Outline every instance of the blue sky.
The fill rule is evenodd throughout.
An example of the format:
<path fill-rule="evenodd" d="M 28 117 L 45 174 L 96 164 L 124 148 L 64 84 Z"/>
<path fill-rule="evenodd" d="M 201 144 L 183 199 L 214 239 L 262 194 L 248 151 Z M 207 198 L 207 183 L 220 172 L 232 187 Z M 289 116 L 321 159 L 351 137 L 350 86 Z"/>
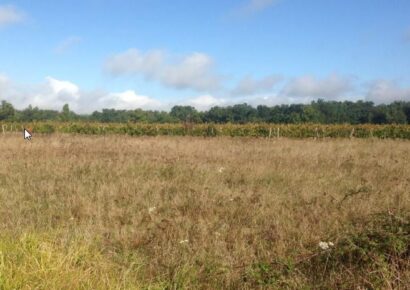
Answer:
<path fill-rule="evenodd" d="M 22 109 L 30 104 L 45 108 L 60 109 L 65 102 L 78 112 L 89 112 L 106 107 L 125 109 L 143 108 L 148 109 L 167 109 L 176 104 L 192 105 L 202 110 L 214 105 L 226 105 L 244 102 L 254 105 L 308 102 L 318 98 L 333 100 L 369 100 L 379 103 L 410 99 L 410 0 L 314 0 L 221 0 L 217 1 L 157 0 L 85 0 L 79 1 L 21 0 L 0 2 L 0 99 L 6 99 Z"/>

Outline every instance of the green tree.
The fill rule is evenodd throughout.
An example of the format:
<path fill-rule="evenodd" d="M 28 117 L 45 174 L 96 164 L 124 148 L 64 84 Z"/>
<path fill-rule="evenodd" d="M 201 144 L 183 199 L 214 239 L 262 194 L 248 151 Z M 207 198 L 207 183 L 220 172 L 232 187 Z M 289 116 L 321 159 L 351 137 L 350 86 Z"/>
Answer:
<path fill-rule="evenodd" d="M 233 119 L 234 122 L 244 124 L 242 123 L 252 122 L 256 121 L 257 117 L 257 110 L 251 106 L 246 103 L 242 104 L 238 104 L 231 107 Z"/>
<path fill-rule="evenodd" d="M 0 109 L 0 120 L 10 120 L 14 118 L 15 114 L 15 110 L 13 106 L 9 103 L 4 100 L 1 102 Z"/>
<path fill-rule="evenodd" d="M 185 122 L 201 122 L 200 117 L 198 112 L 194 107 L 190 106 L 174 106 L 171 110 L 170 115 L 174 118 L 180 121 Z"/>
<path fill-rule="evenodd" d="M 272 118 L 272 109 L 269 107 L 265 105 L 260 105 L 256 107 L 257 113 L 257 117 L 259 121 L 266 122 L 271 122 Z"/>
<path fill-rule="evenodd" d="M 386 110 L 386 108 L 383 104 L 383 106 L 379 106 L 374 109 L 370 114 L 370 119 L 371 123 L 378 124 L 386 124 L 388 121 Z"/>
<path fill-rule="evenodd" d="M 232 122 L 233 120 L 232 113 L 229 109 L 217 106 L 216 106 L 211 108 L 211 109 L 204 113 L 204 121 L 210 123 L 223 123 Z"/>
<path fill-rule="evenodd" d="M 406 116 L 407 120 L 407 124 L 410 124 L 410 102 L 407 102 L 403 107 L 403 111 Z"/>
<path fill-rule="evenodd" d="M 321 123 L 323 119 L 323 117 L 320 113 L 319 111 L 315 110 L 315 108 L 311 105 L 306 105 L 305 107 L 304 105 L 303 111 L 301 115 L 301 118 L 302 122 Z"/>
<path fill-rule="evenodd" d="M 405 110 L 405 103 L 403 102 L 394 102 L 389 105 L 387 109 L 387 122 L 390 123 L 403 124 L 407 123 L 407 118 Z"/>
<path fill-rule="evenodd" d="M 65 122 L 70 121 L 74 119 L 75 119 L 75 114 L 72 112 L 71 112 L 68 104 L 65 104 L 62 109 L 62 111 L 60 115 L 60 120 Z"/>

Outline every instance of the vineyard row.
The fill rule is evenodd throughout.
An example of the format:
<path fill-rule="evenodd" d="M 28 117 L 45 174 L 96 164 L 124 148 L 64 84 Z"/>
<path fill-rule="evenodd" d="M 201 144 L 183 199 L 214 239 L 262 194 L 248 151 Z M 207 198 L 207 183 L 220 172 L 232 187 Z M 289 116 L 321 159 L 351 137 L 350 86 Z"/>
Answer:
<path fill-rule="evenodd" d="M 70 123 L 48 122 L 38 122 L 25 124 L 15 123 L 0 123 L 0 133 L 19 132 L 24 128 L 28 128 L 32 130 L 34 134 L 39 133 L 43 134 L 62 133 L 98 135 L 121 134 L 126 134 L 132 136 L 158 136 L 162 135 L 175 136 L 201 136 L 205 137 L 222 136 L 232 136 L 279 138 L 277 137 L 298 138 L 387 138 L 410 139 L 410 125 L 343 125 L 297 124 L 282 125 L 262 124 L 246 124 L 242 125 L 234 124 L 156 124 L 134 123 L 124 124 L 88 123 L 82 122 Z"/>

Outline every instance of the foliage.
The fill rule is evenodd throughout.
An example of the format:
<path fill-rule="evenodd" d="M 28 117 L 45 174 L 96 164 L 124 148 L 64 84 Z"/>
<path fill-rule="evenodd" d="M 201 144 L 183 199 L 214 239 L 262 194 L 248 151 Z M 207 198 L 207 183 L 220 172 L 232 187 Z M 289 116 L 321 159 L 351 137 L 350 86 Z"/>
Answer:
<path fill-rule="evenodd" d="M 253 137 L 276 138 L 280 137 L 295 138 L 376 138 L 410 139 L 410 125 L 350 125 L 346 124 L 342 125 L 300 124 L 274 124 L 260 123 L 238 124 L 193 124 L 189 125 L 178 123 L 159 123 L 155 124 L 151 123 L 105 123 L 83 122 L 34 122 L 31 123 L 13 123 L 2 123 L 2 127 L 6 132 L 19 130 L 25 126 L 31 128 L 37 133 L 69 133 L 95 135 L 120 134 L 126 134 L 132 136 L 159 136 L 163 135 L 180 136 L 198 136 L 209 137 L 220 136 L 243 137 Z"/>
<path fill-rule="evenodd" d="M 399 279 L 395 281 L 394 277 L 397 273 L 409 267 L 410 249 L 410 216 L 396 216 L 391 213 L 381 212 L 370 216 L 357 218 L 351 223 L 350 228 L 347 232 L 334 234 L 342 237 L 330 247 L 322 250 L 317 244 L 310 245 L 311 253 L 308 258 L 300 259 L 296 258 L 283 261 L 279 259 L 254 263 L 247 270 L 244 281 L 254 286 L 267 286 L 281 288 L 289 288 L 289 278 L 301 275 L 305 276 L 304 283 L 314 285 L 316 289 L 325 289 L 334 288 L 336 283 L 338 289 L 352 289 L 359 284 L 368 289 L 380 289 L 386 287 L 386 279 L 392 280 L 389 286 L 397 289 L 405 285 Z"/>
<path fill-rule="evenodd" d="M 408 267 L 410 255 L 410 216 L 397 216 L 391 213 L 381 212 L 365 218 L 356 219 L 353 223 L 353 227 L 328 251 L 323 251 L 312 259 L 304 263 L 301 267 L 311 279 L 313 281 L 322 281 L 323 284 L 329 283 L 328 279 L 332 277 L 332 273 L 338 273 L 347 286 L 353 275 L 360 280 L 360 277 L 367 276 L 362 282 L 366 287 L 375 288 L 383 288 L 385 282 L 380 276 L 390 277 L 394 277 L 395 273 L 401 269 Z M 397 281 L 389 286 L 400 288 L 402 281 Z"/>
<path fill-rule="evenodd" d="M 410 102 L 394 102 L 388 105 L 384 104 L 376 105 L 372 102 L 362 101 L 353 102 L 349 101 L 325 101 L 320 99 L 309 104 L 297 104 L 269 106 L 260 105 L 255 108 L 246 103 L 223 107 L 215 106 L 201 113 L 191 106 L 175 106 L 168 112 L 137 109 L 119 110 L 106 108 L 88 115 L 79 115 L 70 110 L 68 104 L 64 105 L 61 112 L 53 110 L 44 110 L 30 106 L 23 110 L 15 110 L 12 105 L 4 101 L 0 107 L 0 120 L 29 122 L 36 121 L 59 121 L 68 122 L 85 120 L 94 122 L 113 123 L 212 123 L 220 124 L 229 123 L 239 124 L 254 123 L 294 124 L 307 123 L 334 124 L 365 124 L 369 123 L 378 124 L 410 124 Z"/>
<path fill-rule="evenodd" d="M 134 276 L 138 267 L 126 269 L 106 259 L 103 254 L 97 243 L 92 244 L 80 237 L 73 237 L 64 243 L 58 240 L 58 235 L 30 233 L 26 233 L 16 238 L 3 235 L 0 238 L 0 289 L 28 289 L 32 288 L 41 289 L 106 289 L 107 285 L 118 285 L 122 284 L 122 289 L 135 289 L 139 283 L 137 279 L 128 278 L 127 284 L 121 281 L 127 276 L 127 272 L 132 272 Z"/>
<path fill-rule="evenodd" d="M 200 118 L 199 114 L 195 108 L 191 106 L 174 106 L 171 110 L 169 114 L 172 117 L 182 122 L 193 122 L 197 123 L 200 122 Z"/>
<path fill-rule="evenodd" d="M 13 118 L 15 113 L 15 110 L 13 106 L 9 103 L 5 101 L 2 101 L 0 107 L 0 121 L 3 120 L 9 120 Z"/>

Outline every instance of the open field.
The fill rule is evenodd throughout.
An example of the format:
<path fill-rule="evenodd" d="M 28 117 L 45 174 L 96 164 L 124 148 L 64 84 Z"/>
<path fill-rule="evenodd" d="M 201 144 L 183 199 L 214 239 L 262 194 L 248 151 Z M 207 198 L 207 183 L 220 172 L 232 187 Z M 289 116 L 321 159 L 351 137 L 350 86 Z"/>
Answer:
<path fill-rule="evenodd" d="M 259 288 L 282 289 L 407 289 L 410 279 L 410 142 L 397 140 L 355 139 L 309 140 L 233 138 L 94 136 L 53 135 L 35 136 L 32 142 L 24 142 L 20 135 L 2 134 L 0 142 L 0 289 L 252 289 Z"/>

